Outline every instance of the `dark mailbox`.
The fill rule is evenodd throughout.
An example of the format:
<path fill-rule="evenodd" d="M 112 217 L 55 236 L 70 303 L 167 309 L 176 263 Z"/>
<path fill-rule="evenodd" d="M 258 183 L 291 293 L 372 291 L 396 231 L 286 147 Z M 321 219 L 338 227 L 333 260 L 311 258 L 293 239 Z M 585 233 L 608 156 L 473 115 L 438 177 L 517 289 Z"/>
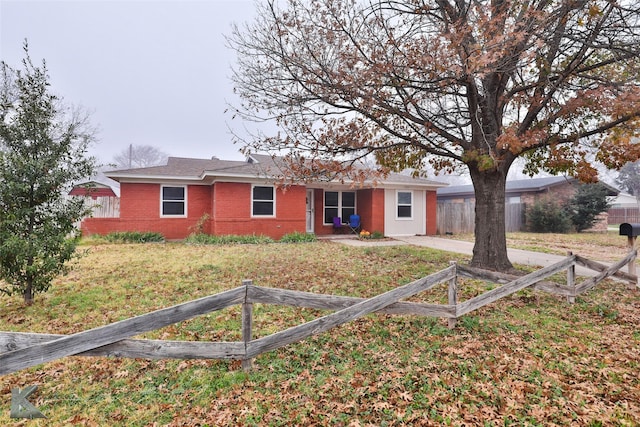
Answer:
<path fill-rule="evenodd" d="M 631 237 L 633 237 L 640 236 L 640 223 L 621 223 L 620 226 L 619 231 L 619 235 L 625 235 Z"/>

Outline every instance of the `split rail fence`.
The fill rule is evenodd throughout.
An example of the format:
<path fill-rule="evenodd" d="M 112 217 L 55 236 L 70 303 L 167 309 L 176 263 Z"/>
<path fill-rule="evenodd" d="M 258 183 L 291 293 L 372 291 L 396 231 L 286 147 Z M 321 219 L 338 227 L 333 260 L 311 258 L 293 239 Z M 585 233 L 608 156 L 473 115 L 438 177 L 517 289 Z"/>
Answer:
<path fill-rule="evenodd" d="M 576 296 L 591 289 L 604 279 L 613 276 L 632 283 L 635 289 L 638 281 L 634 267 L 637 253 L 634 249 L 625 258 L 611 266 L 602 264 L 571 254 L 558 263 L 520 277 L 478 270 L 452 263 L 448 268 L 368 299 L 260 287 L 247 280 L 241 287 L 71 335 L 5 332 L 0 332 L 0 376 L 68 356 L 104 356 L 158 359 L 174 358 L 181 359 L 241 359 L 244 370 L 251 369 L 252 359 L 261 354 L 324 332 L 345 323 L 374 312 L 394 314 L 427 316 L 447 318 L 449 327 L 453 328 L 458 318 L 507 296 L 529 287 L 566 296 L 569 302 L 574 302 Z M 131 337 L 238 304 L 242 304 L 242 342 L 201 342 L 131 339 Z M 257 339 L 253 338 L 253 303 L 282 305 L 336 311 L 306 323 Z M 468 300 L 458 302 L 458 275 L 462 276 L 507 283 Z M 400 301 L 443 283 L 448 283 L 448 304 L 431 304 Z M 595 271 L 596 275 L 577 284 L 575 270 L 577 264 Z M 568 284 L 562 285 L 544 280 L 565 270 Z M 629 274 L 619 270 L 629 264 Z"/>

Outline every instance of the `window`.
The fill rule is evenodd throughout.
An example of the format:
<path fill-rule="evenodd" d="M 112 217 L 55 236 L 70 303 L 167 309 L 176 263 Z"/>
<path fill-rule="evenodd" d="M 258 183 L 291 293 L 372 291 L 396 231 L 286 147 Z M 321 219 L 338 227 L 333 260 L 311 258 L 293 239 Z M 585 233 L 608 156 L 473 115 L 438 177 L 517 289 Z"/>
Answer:
<path fill-rule="evenodd" d="M 397 218 L 412 219 L 412 192 L 408 191 L 397 191 Z"/>
<path fill-rule="evenodd" d="M 275 196 L 274 187 L 270 186 L 254 186 L 252 189 L 252 216 L 275 216 Z"/>
<path fill-rule="evenodd" d="M 517 204 L 521 203 L 521 197 L 519 196 L 509 196 L 511 197 L 507 197 L 506 202 L 508 204 Z"/>
<path fill-rule="evenodd" d="M 347 191 L 342 192 L 332 191 L 324 191 L 324 224 L 333 224 L 333 217 L 341 217 L 342 223 L 348 223 L 350 215 L 356 214 L 356 193 Z"/>
<path fill-rule="evenodd" d="M 342 192 L 342 197 L 341 216 L 344 223 L 348 223 L 351 215 L 355 214 L 356 211 L 355 206 L 355 198 L 356 200 L 355 192 Z"/>
<path fill-rule="evenodd" d="M 161 186 L 161 216 L 165 216 L 184 217 L 186 212 L 186 187 L 182 186 L 177 187 L 175 186 Z"/>

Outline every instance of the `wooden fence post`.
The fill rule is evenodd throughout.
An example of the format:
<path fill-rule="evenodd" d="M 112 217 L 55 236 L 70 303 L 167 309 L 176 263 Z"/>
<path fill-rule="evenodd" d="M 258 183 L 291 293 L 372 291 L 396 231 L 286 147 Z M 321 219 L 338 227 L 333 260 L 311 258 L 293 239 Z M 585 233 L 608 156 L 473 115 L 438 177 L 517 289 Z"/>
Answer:
<path fill-rule="evenodd" d="M 457 306 L 457 262 L 453 261 L 450 261 L 450 265 L 456 265 L 456 273 L 453 278 L 450 279 L 448 283 L 448 304 L 452 306 Z M 455 318 L 448 318 L 448 328 L 453 329 L 456 325 L 457 321 L 457 317 Z"/>
<path fill-rule="evenodd" d="M 567 272 L 567 285 L 572 293 L 567 296 L 567 302 L 574 305 L 576 296 L 576 273 L 575 262 L 568 267 Z M 573 254 L 570 250 L 567 254 L 570 258 Z"/>
<path fill-rule="evenodd" d="M 248 345 L 252 339 L 253 309 L 253 303 L 247 302 L 249 286 L 252 286 L 252 280 L 243 280 L 242 284 L 245 286 L 245 299 L 242 305 L 242 338 L 245 348 L 245 354 L 246 356 Z M 242 369 L 245 371 L 251 371 L 253 358 L 244 358 L 242 361 Z"/>
<path fill-rule="evenodd" d="M 636 259 L 635 257 L 628 263 L 628 273 L 632 275 L 637 276 L 636 271 Z M 628 236 L 628 245 L 629 251 L 635 251 L 636 236 Z M 638 282 L 629 281 L 627 288 L 632 290 L 638 287 Z"/>

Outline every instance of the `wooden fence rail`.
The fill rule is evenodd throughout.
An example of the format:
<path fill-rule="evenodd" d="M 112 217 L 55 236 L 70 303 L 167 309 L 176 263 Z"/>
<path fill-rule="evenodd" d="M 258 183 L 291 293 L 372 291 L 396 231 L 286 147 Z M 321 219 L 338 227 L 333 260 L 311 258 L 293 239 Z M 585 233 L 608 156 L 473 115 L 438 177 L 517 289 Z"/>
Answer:
<path fill-rule="evenodd" d="M 634 249 L 623 259 L 609 267 L 572 254 L 555 264 L 521 277 L 477 270 L 452 263 L 450 267 L 379 295 L 368 299 L 260 287 L 253 285 L 251 281 L 244 281 L 243 286 L 220 293 L 71 335 L 0 332 L 0 376 L 67 356 L 107 356 L 158 359 L 168 358 L 191 359 L 231 359 L 242 360 L 243 368 L 250 369 L 253 357 L 323 332 L 373 312 L 417 315 L 447 318 L 450 327 L 454 327 L 457 318 L 528 287 L 567 296 L 572 303 L 577 295 L 589 290 L 608 277 L 614 276 L 637 284 L 637 276 L 619 271 L 626 265 L 635 262 L 637 253 Z M 200 342 L 130 339 L 131 337 L 237 304 L 242 304 L 242 342 Z M 253 339 L 253 303 L 285 305 L 335 311 L 330 314 L 265 337 Z M 457 279 L 459 275 L 507 283 L 466 301 L 457 302 Z M 400 301 L 443 283 L 448 283 L 448 304 L 431 304 Z M 575 283 L 575 264 L 582 265 L 600 273 L 579 283 Z M 545 281 L 548 277 L 567 270 L 567 286 Z"/>

